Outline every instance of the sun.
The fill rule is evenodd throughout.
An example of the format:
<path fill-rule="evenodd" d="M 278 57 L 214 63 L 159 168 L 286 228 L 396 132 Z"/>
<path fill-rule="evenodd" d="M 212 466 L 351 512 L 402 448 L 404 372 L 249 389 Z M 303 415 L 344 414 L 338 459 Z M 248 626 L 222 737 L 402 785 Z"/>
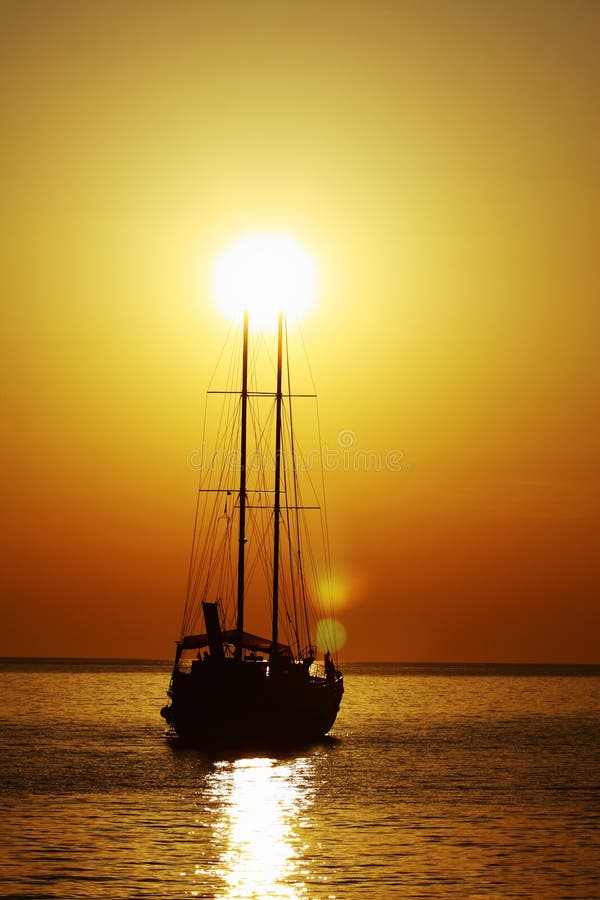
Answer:
<path fill-rule="evenodd" d="M 268 330 L 275 328 L 279 312 L 284 312 L 289 320 L 299 319 L 310 310 L 317 298 L 319 287 L 319 276 L 317 264 L 308 251 L 291 235 L 281 232 L 266 232 L 252 231 L 243 235 L 222 251 L 215 261 L 212 278 L 212 294 L 223 314 L 230 319 L 240 319 L 247 310 L 251 327 Z"/>

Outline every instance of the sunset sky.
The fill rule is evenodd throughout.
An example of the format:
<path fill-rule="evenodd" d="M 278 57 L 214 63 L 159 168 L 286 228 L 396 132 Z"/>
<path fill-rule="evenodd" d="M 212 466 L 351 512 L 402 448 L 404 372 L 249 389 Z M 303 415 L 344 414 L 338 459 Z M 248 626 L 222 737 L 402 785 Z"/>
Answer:
<path fill-rule="evenodd" d="M 317 259 L 322 279 L 321 297 L 302 325 L 319 393 L 323 441 L 336 453 L 348 439 L 350 465 L 336 465 L 328 478 L 329 519 L 346 660 L 600 662 L 598 225 L 600 6 L 593 2 L 418 2 L 238 3 L 4 0 L 0 6 L 2 253 L 3 462 L 5 519 L 0 655 L 168 658 L 180 624 L 197 478 L 187 459 L 200 440 L 204 392 L 228 327 L 210 296 L 210 268 L 221 249 L 249 228 L 291 231 Z M 367 471 L 358 461 L 367 453 L 383 462 Z"/>

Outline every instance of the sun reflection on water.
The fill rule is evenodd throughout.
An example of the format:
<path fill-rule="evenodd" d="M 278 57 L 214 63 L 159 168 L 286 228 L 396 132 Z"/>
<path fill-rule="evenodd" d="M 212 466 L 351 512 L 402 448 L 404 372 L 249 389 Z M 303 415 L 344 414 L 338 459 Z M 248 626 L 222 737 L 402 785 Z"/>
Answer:
<path fill-rule="evenodd" d="M 310 759 L 283 761 L 261 757 L 217 762 L 207 778 L 208 800 L 206 825 L 212 829 L 213 858 L 196 867 L 195 875 L 204 886 L 210 885 L 216 900 L 235 900 L 300 898 L 306 896 L 308 888 L 304 882 L 310 806 L 314 789 Z M 192 891 L 192 896 L 207 896 L 199 891 Z"/>

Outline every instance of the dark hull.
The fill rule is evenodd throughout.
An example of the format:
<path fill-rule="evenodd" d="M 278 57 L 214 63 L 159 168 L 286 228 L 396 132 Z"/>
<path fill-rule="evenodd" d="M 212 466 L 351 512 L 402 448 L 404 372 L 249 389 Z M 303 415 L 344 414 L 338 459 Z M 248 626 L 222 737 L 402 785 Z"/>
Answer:
<path fill-rule="evenodd" d="M 341 675 L 332 679 L 311 678 L 303 667 L 294 665 L 285 671 L 267 674 L 266 666 L 228 661 L 223 664 L 202 663 L 189 672 L 174 672 L 171 690 L 172 703 L 161 711 L 164 718 L 182 740 L 202 745 L 256 743 L 299 743 L 317 740 L 327 734 L 334 724 L 343 693 L 343 679 Z"/>

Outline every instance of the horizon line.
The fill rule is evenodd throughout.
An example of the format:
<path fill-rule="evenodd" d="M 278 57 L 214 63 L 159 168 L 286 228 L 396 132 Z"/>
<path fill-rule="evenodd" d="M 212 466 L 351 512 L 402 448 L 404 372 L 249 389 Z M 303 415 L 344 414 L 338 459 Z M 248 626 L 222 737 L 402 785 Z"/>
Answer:
<path fill-rule="evenodd" d="M 600 667 L 600 662 L 535 661 L 477 660 L 412 660 L 370 659 L 372 660 L 343 660 L 343 664 L 350 665 L 371 665 L 375 664 L 390 665 L 421 666 L 537 666 L 575 667 L 579 666 L 594 667 Z M 0 657 L 0 663 L 13 661 L 18 662 L 73 662 L 90 663 L 94 662 L 117 663 L 157 663 L 172 664 L 172 658 L 150 657 L 118 657 L 78 656 L 37 656 L 9 655 Z"/>

